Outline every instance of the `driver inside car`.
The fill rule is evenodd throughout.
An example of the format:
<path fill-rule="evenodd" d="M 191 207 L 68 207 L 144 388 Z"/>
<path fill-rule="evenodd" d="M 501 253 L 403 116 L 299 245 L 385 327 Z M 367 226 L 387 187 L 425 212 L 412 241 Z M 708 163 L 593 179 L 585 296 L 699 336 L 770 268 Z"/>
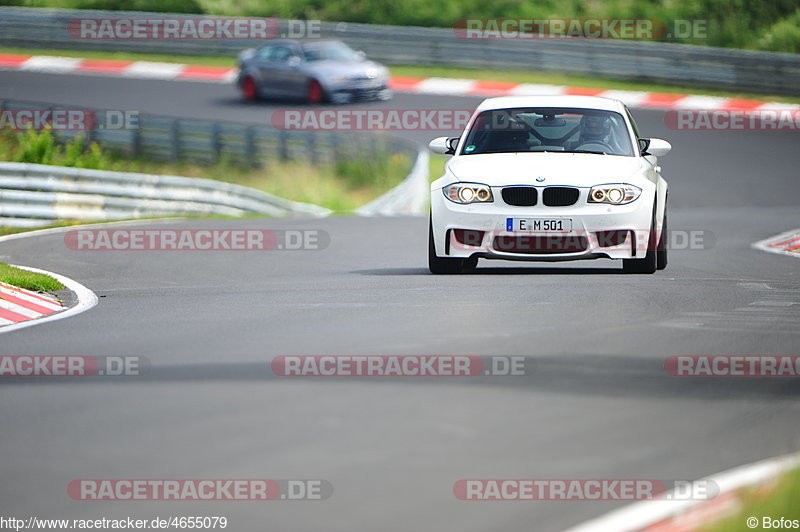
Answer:
<path fill-rule="evenodd" d="M 586 115 L 582 117 L 580 124 L 580 131 L 578 139 L 568 149 L 573 150 L 578 149 L 587 144 L 599 144 L 613 147 L 612 130 L 608 117 L 601 116 Z M 591 149 L 597 149 L 598 145 L 593 148 L 589 147 Z"/>

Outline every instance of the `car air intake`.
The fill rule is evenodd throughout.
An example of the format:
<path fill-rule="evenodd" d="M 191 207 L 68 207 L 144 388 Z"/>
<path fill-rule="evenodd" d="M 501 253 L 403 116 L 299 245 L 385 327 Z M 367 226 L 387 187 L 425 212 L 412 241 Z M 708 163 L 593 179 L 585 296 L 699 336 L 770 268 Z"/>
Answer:
<path fill-rule="evenodd" d="M 535 206 L 537 203 L 537 189 L 533 187 L 521 186 L 516 187 L 506 187 L 502 189 L 502 198 L 506 204 L 516 206 Z"/>
<path fill-rule="evenodd" d="M 585 236 L 569 235 L 525 235 L 521 236 L 509 235 L 498 235 L 493 239 L 492 246 L 498 252 L 526 254 L 558 254 L 582 252 L 588 250 L 588 240 Z"/>
<path fill-rule="evenodd" d="M 544 189 L 543 194 L 543 203 L 547 206 L 567 206 L 575 204 L 578 200 L 580 192 L 577 188 L 565 187 L 549 187 Z"/>

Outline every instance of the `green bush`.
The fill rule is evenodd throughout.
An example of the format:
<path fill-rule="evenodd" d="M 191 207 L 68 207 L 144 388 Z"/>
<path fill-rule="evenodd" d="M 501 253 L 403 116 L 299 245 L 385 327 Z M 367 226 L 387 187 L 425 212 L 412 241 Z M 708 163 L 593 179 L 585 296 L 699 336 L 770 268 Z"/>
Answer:
<path fill-rule="evenodd" d="M 768 28 L 763 36 L 759 39 L 756 48 L 763 50 L 779 50 L 791 53 L 800 53 L 800 8 L 793 15 L 782 20 L 774 24 Z"/>
<path fill-rule="evenodd" d="M 107 169 L 112 160 L 112 155 L 104 153 L 97 143 L 87 143 L 83 136 L 61 142 L 48 130 L 28 130 L 23 132 L 4 132 L 0 141 L 0 160 L 16 162 L 53 165 L 91 169 Z"/>
<path fill-rule="evenodd" d="M 87 9 L 155 12 L 174 13 L 203 13 L 203 9 L 196 0 L 0 0 L 0 5 L 24 6 L 29 7 L 47 7 L 73 9 Z"/>

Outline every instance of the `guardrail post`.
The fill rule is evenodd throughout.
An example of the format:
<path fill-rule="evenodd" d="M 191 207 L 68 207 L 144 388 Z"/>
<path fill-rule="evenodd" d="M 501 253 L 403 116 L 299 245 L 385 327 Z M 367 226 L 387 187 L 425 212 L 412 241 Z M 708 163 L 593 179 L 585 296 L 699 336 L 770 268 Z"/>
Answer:
<path fill-rule="evenodd" d="M 256 163 L 257 147 L 255 141 L 254 129 L 251 125 L 245 128 L 244 144 L 245 150 L 245 160 L 247 165 L 252 168 L 256 167 Z"/>
<path fill-rule="evenodd" d="M 138 158 L 141 154 L 141 143 L 142 143 L 140 127 L 136 127 L 131 130 L 131 153 L 133 158 Z"/>
<path fill-rule="evenodd" d="M 281 130 L 278 135 L 278 154 L 281 161 L 286 161 L 289 159 L 288 140 L 288 132 Z"/>
<path fill-rule="evenodd" d="M 310 132 L 306 136 L 306 140 L 307 152 L 312 164 L 314 165 L 318 164 L 319 160 L 319 155 L 316 149 L 316 137 L 314 133 Z"/>
<path fill-rule="evenodd" d="M 95 128 L 97 127 L 98 120 L 92 120 L 90 123 L 90 127 L 86 128 L 84 133 L 83 150 L 87 152 L 92 141 L 93 141 Z M 94 117 L 97 119 L 101 112 L 94 112 Z M 105 119 L 105 114 L 103 111 L 102 115 Z"/>
<path fill-rule="evenodd" d="M 170 131 L 170 160 L 173 162 L 177 162 L 179 158 L 180 151 L 179 147 L 180 137 L 180 129 L 178 120 L 173 120 L 171 124 Z"/>
<path fill-rule="evenodd" d="M 330 136 L 331 151 L 331 155 L 333 164 L 338 164 L 340 157 L 340 152 L 339 154 L 340 147 L 339 136 L 333 132 Z"/>
<path fill-rule="evenodd" d="M 219 123 L 213 123 L 211 131 L 211 147 L 212 163 L 218 162 L 220 158 L 222 149 L 221 132 L 221 127 Z"/>

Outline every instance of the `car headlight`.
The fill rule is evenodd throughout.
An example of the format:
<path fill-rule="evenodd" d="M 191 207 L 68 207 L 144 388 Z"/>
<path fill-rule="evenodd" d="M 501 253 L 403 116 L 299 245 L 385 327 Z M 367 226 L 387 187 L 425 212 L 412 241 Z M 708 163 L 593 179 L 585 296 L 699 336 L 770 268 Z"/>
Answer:
<path fill-rule="evenodd" d="M 493 197 L 490 186 L 476 183 L 453 183 L 443 188 L 442 190 L 446 198 L 453 202 L 461 204 L 480 203 L 488 203 L 493 201 Z"/>
<path fill-rule="evenodd" d="M 629 203 L 637 199 L 641 193 L 641 189 L 635 186 L 628 184 L 605 184 L 592 187 L 588 199 L 588 203 L 624 204 Z"/>

